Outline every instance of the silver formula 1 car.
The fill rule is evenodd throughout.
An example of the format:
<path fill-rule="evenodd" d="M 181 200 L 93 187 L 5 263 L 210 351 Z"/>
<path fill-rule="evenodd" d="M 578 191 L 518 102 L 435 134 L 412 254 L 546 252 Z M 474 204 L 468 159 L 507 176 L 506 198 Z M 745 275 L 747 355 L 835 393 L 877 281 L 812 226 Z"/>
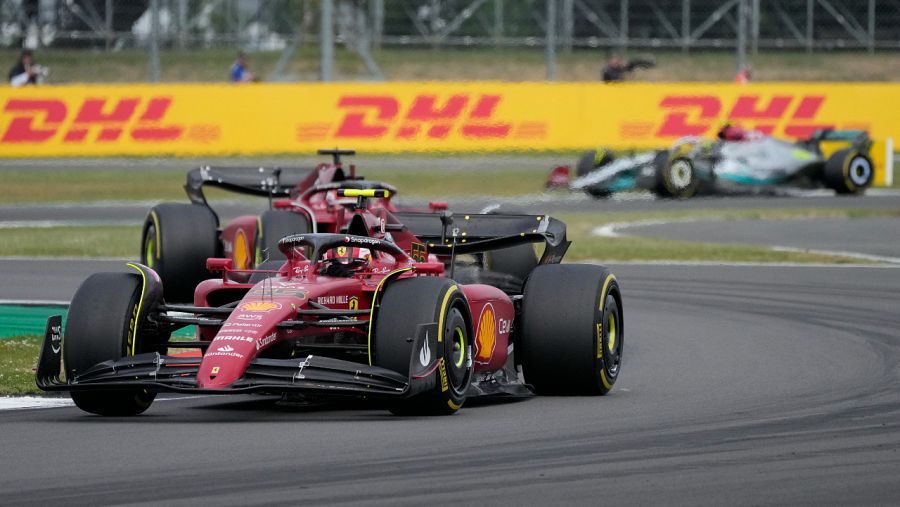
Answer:
<path fill-rule="evenodd" d="M 622 156 L 601 148 L 584 153 L 575 166 L 575 179 L 569 179 L 569 167 L 558 167 L 551 172 L 547 182 L 548 187 L 567 186 L 574 190 L 581 190 L 595 197 L 605 197 L 619 191 L 640 189 L 649 190 L 662 197 L 688 198 L 696 194 L 751 193 L 779 186 L 791 186 L 803 188 L 830 188 L 838 194 L 862 193 L 874 180 L 874 165 L 870 156 L 871 140 L 866 132 L 826 130 L 814 133 L 810 138 L 792 142 L 728 126 L 720 130 L 718 140 L 689 137 L 679 139 L 671 148 Z M 822 148 L 823 142 L 838 142 L 848 145 L 826 157 Z"/>

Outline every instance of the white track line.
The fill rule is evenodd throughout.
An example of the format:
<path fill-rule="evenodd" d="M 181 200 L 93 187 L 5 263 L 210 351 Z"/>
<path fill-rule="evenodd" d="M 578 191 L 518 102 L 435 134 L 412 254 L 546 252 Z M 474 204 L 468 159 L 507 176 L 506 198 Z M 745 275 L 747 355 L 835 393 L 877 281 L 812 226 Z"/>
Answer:
<path fill-rule="evenodd" d="M 656 226 L 677 223 L 686 223 L 702 221 L 717 221 L 712 218 L 688 218 L 682 219 L 663 220 L 661 219 L 639 220 L 628 222 L 615 222 L 596 227 L 590 232 L 593 236 L 613 238 L 627 236 L 621 230 L 645 226 Z M 763 245 L 768 247 L 773 251 L 804 253 L 846 257 L 870 261 L 886 263 L 900 267 L 900 258 L 855 252 L 812 249 L 774 245 Z M 738 265 L 757 266 L 773 265 L 777 263 L 724 263 L 704 262 L 697 265 Z M 793 263 L 782 263 L 778 265 L 796 265 Z M 849 265 L 855 267 L 862 267 L 866 265 Z M 812 264 L 795 263 L 799 266 Z M 676 265 L 675 261 L 666 263 Z"/>
<path fill-rule="evenodd" d="M 36 300 L 22 299 L 20 300 L 16 299 L 0 299 L 0 305 L 32 306 L 41 306 L 64 307 L 69 307 L 69 301 L 57 300 Z"/>

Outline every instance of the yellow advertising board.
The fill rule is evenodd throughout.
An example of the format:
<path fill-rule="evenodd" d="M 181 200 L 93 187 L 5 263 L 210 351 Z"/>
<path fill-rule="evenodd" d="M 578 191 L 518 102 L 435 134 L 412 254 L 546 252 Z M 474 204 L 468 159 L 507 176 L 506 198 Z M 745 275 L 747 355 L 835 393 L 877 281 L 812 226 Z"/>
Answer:
<path fill-rule="evenodd" d="M 868 130 L 874 139 L 900 138 L 900 83 L 779 83 L 775 84 L 629 83 L 611 85 L 599 83 L 415 82 L 380 83 L 286 84 L 182 84 L 0 88 L 0 157 L 139 155 L 201 155 L 309 153 L 318 148 L 338 146 L 368 152 L 574 150 L 601 145 L 616 148 L 651 148 L 667 146 L 681 136 L 712 136 L 725 120 L 778 136 L 797 139 L 823 127 Z"/>

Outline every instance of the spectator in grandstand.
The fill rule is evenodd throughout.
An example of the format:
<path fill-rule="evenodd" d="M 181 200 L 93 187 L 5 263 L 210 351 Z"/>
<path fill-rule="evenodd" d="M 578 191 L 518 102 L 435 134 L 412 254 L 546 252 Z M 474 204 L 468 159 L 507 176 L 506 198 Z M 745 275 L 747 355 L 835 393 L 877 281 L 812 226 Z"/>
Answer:
<path fill-rule="evenodd" d="M 27 49 L 22 51 L 19 61 L 9 70 L 8 78 L 10 85 L 14 87 L 18 87 L 28 85 L 36 85 L 41 83 L 47 74 L 47 69 L 35 63 L 32 51 Z"/>
<path fill-rule="evenodd" d="M 604 66 L 601 73 L 601 77 L 604 82 L 616 82 L 623 81 L 627 74 L 639 68 L 651 68 L 655 66 L 655 61 L 652 57 L 644 58 L 637 58 L 630 60 L 625 60 L 618 56 L 614 55 L 607 62 L 606 66 Z"/>
<path fill-rule="evenodd" d="M 751 79 L 751 67 L 749 64 L 742 67 L 738 72 L 735 77 L 735 83 L 740 84 L 748 84 Z"/>
<path fill-rule="evenodd" d="M 257 80 L 256 76 L 248 68 L 248 60 L 246 54 L 242 52 L 239 52 L 237 58 L 231 67 L 230 76 L 230 81 L 233 83 L 239 83 L 252 82 Z"/>

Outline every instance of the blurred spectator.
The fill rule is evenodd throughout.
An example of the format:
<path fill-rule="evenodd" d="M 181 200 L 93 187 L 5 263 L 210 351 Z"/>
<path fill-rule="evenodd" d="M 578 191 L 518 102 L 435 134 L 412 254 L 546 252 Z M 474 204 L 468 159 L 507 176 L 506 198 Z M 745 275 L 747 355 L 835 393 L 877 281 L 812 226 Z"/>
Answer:
<path fill-rule="evenodd" d="M 651 68 L 655 66 L 655 61 L 652 57 L 648 58 L 637 58 L 630 60 L 625 60 L 618 56 L 614 55 L 608 60 L 601 73 L 601 77 L 604 82 L 614 82 L 623 81 L 627 74 L 639 68 Z"/>
<path fill-rule="evenodd" d="M 751 80 L 751 70 L 752 70 L 750 65 L 746 65 L 735 75 L 735 83 L 745 85 L 743 84 L 748 84 Z"/>
<path fill-rule="evenodd" d="M 48 72 L 46 68 L 34 63 L 33 53 L 29 50 L 23 50 L 19 60 L 9 71 L 8 78 L 10 85 L 14 87 L 18 87 L 28 85 L 36 85 L 41 83 Z"/>
<path fill-rule="evenodd" d="M 248 68 L 248 60 L 246 54 L 242 52 L 239 52 L 237 58 L 231 67 L 230 78 L 231 83 L 237 83 L 252 82 L 257 80 L 256 76 Z"/>
<path fill-rule="evenodd" d="M 619 56 L 612 56 L 608 61 L 606 65 L 602 70 L 602 80 L 605 82 L 610 82 L 621 81 L 624 79 L 624 75 L 626 71 L 624 62 Z"/>

